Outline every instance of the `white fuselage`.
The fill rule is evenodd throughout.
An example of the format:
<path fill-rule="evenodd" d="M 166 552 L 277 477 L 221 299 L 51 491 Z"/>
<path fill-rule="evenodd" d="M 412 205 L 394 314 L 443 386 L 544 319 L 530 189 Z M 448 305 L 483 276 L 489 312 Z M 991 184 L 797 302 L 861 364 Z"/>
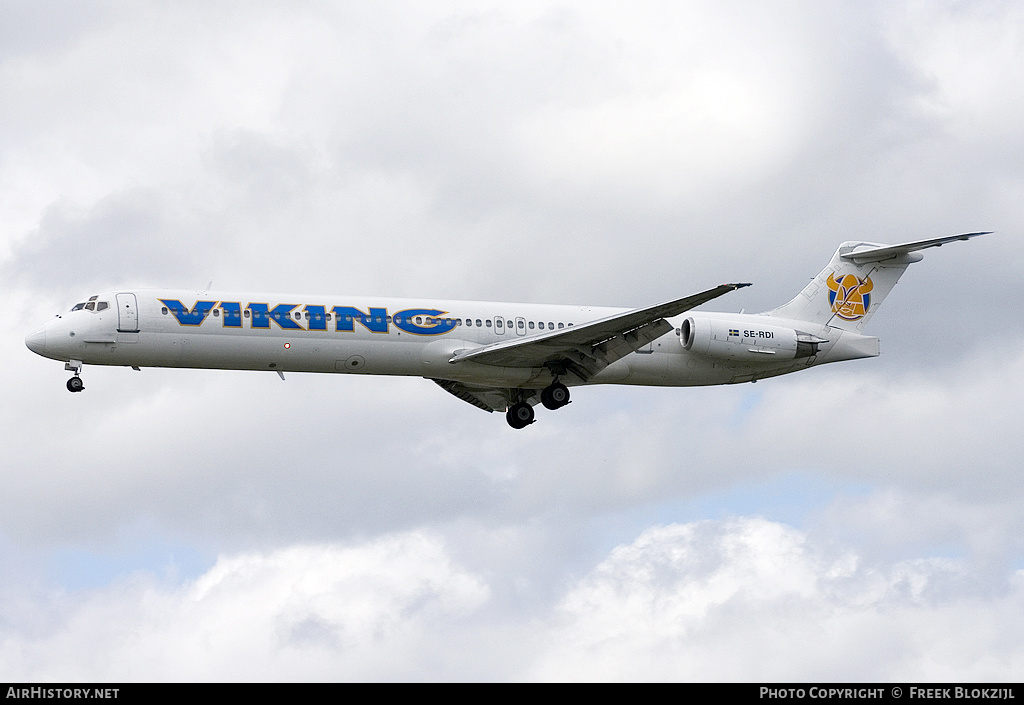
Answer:
<path fill-rule="evenodd" d="M 455 352 L 574 326 L 629 310 L 604 307 L 278 294 L 246 294 L 176 290 L 138 290 L 105 293 L 54 319 L 29 335 L 25 342 L 35 352 L 54 359 L 100 365 L 197 368 L 419 376 L 477 385 L 541 389 L 553 381 L 549 370 L 449 361 Z M 760 314 L 725 314 L 689 312 L 688 318 L 721 319 L 756 335 L 759 330 L 780 325 L 801 330 L 822 340 L 815 355 L 794 359 L 776 359 L 768 349 L 754 359 L 726 359 L 684 349 L 678 332 L 683 316 L 668 320 L 675 329 L 600 371 L 588 383 L 676 386 L 708 385 L 749 381 L 791 372 L 817 364 L 878 355 L 877 339 L 806 321 L 788 321 Z"/>

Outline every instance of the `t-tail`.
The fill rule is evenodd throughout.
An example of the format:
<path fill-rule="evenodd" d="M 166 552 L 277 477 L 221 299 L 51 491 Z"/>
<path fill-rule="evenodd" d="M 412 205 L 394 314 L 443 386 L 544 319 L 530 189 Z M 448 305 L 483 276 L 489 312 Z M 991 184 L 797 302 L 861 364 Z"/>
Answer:
<path fill-rule="evenodd" d="M 806 321 L 854 332 L 860 333 L 909 265 L 924 258 L 916 251 L 960 240 L 966 240 L 989 232 L 975 232 L 953 236 L 919 241 L 891 246 L 865 242 L 851 241 L 841 244 L 826 267 L 791 301 L 764 314 L 769 316 L 800 321 Z"/>

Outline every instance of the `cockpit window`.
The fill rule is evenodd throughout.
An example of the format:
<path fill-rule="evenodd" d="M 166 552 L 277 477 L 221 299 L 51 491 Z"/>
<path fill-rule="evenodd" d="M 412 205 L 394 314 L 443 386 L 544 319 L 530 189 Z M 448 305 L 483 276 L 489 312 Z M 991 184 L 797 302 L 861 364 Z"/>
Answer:
<path fill-rule="evenodd" d="M 102 302 L 102 301 L 97 303 L 96 309 L 97 311 L 101 311 L 107 309 L 109 306 L 108 302 Z"/>
<path fill-rule="evenodd" d="M 84 308 L 86 304 L 84 302 L 80 303 L 77 303 L 71 310 L 71 311 L 75 311 L 80 310 Z"/>
<path fill-rule="evenodd" d="M 90 301 L 86 304 L 85 305 L 85 309 L 91 311 L 95 310 L 95 303 L 94 301 Z"/>

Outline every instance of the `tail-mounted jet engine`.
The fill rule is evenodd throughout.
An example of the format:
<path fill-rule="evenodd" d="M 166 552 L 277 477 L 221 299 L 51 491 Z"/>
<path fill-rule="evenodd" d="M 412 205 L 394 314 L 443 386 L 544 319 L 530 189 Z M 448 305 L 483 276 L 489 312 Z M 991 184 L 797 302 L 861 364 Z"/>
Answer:
<path fill-rule="evenodd" d="M 819 337 L 792 329 L 775 326 L 755 324 L 748 319 L 740 321 L 736 320 L 690 317 L 685 320 L 679 330 L 680 342 L 687 351 L 698 355 L 726 359 L 762 360 L 807 358 L 817 354 L 819 345 L 828 341 Z"/>

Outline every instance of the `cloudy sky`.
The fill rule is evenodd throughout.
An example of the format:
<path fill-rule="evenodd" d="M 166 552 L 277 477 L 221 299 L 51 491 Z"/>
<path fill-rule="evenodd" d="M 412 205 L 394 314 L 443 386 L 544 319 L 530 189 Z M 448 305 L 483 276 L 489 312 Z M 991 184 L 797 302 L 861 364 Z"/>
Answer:
<path fill-rule="evenodd" d="M 843 2 L 371 2 L 20 2 L 0 0 L 0 624 L 0 675 L 9 680 L 430 679 L 1018 680 L 1024 669 L 1024 440 L 1024 322 L 1014 293 L 1024 273 L 1018 227 L 1024 218 L 1024 7 L 1012 0 Z M 755 285 L 714 302 L 726 310 L 765 311 L 791 298 L 847 238 L 893 243 L 975 230 L 997 233 L 930 252 L 907 273 L 867 331 L 882 338 L 883 355 L 750 385 L 702 389 L 588 388 L 574 392 L 574 404 L 520 432 L 421 380 L 174 370 L 85 368 L 86 394 L 68 395 L 62 366 L 26 350 L 25 333 L 87 294 L 119 287 L 157 286 L 378 295 L 641 306 L 735 280 Z"/>

